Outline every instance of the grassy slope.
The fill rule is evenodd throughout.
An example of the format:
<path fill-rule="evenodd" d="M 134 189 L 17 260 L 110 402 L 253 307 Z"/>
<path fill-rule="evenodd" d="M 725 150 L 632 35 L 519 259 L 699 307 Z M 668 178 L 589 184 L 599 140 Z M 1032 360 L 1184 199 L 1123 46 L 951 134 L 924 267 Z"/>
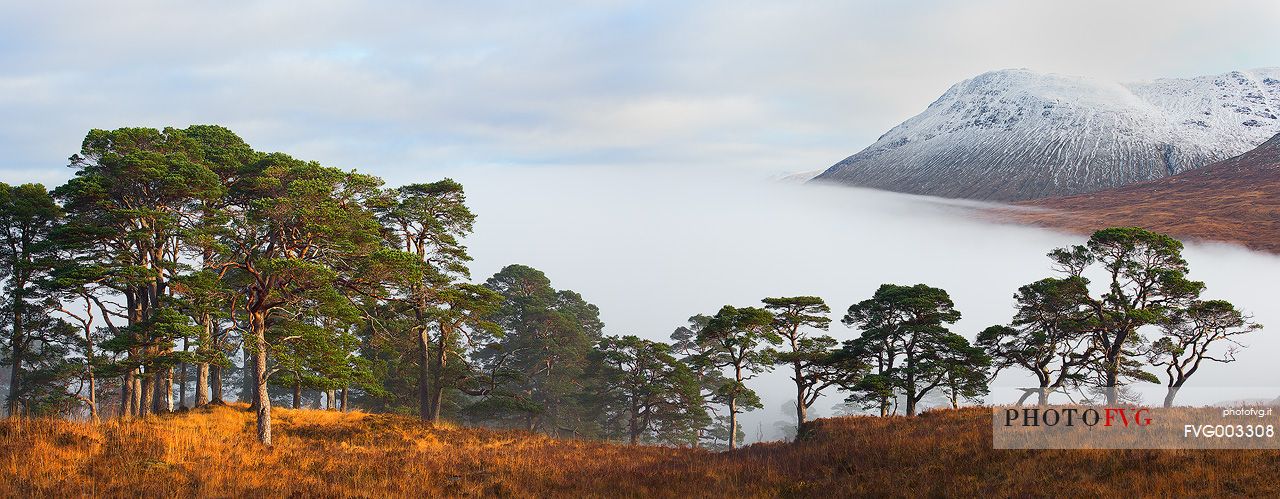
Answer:
<path fill-rule="evenodd" d="M 522 496 L 843 496 L 865 494 L 902 496 L 983 494 L 1045 496 L 1070 488 L 1092 495 L 1280 494 L 1280 451 L 992 451 L 988 409 L 932 412 L 918 418 L 836 418 L 817 421 L 814 439 L 796 444 L 766 443 L 722 455 L 698 450 L 624 446 L 611 443 L 557 440 L 529 433 L 425 425 L 407 417 L 314 411 L 277 410 L 277 446 L 265 451 L 254 442 L 252 414 L 238 407 L 216 409 L 125 424 L 111 422 L 98 425 L 60 421 L 0 422 L 0 497 L 96 495 L 339 496 L 507 495 Z"/>
<path fill-rule="evenodd" d="M 1280 253 L 1280 134 L 1257 148 L 1231 159 L 1162 179 L 1081 195 L 1028 201 L 1018 204 L 1047 209 L 1032 211 L 1003 211 L 1003 217 L 1020 222 L 1087 233 L 1109 226 L 1139 226 L 1183 238 L 1239 243 L 1256 250 Z"/>

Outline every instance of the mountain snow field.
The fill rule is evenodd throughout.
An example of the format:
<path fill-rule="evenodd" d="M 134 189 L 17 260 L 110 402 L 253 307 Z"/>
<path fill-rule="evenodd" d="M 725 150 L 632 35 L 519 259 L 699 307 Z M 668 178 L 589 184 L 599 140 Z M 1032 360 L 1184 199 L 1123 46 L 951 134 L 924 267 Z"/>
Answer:
<path fill-rule="evenodd" d="M 1244 153 L 1280 132 L 1280 67 L 1182 79 L 1159 79 L 1146 82 L 1120 83 L 1020 69 L 992 71 L 954 85 L 924 111 L 888 131 L 873 144 L 824 171 L 816 180 L 917 194 L 985 200 L 1009 201 L 1075 194 L 1165 177 Z"/>

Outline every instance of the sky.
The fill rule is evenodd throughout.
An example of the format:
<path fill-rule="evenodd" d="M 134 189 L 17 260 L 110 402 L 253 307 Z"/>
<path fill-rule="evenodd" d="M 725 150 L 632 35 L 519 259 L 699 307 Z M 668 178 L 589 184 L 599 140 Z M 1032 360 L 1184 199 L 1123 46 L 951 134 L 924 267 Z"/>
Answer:
<path fill-rule="evenodd" d="M 873 1 L 755 2 L 751 1 L 425 2 L 311 1 L 303 8 L 291 1 L 166 2 L 150 0 L 0 2 L 0 181 L 58 183 L 71 174 L 64 164 L 88 129 L 218 123 L 232 128 L 255 146 L 407 181 L 447 169 L 474 166 L 543 166 L 722 167 L 768 174 L 822 169 L 861 149 L 892 126 L 922 110 L 951 84 L 990 70 L 1017 67 L 1119 80 L 1211 74 L 1280 64 L 1280 2 L 1262 1 Z"/>
<path fill-rule="evenodd" d="M 880 283 L 926 283 L 948 289 L 965 317 L 955 328 L 969 338 L 988 325 L 1009 321 L 1016 287 L 1051 274 L 1044 253 L 1082 237 L 991 223 L 952 203 L 860 189 L 788 185 L 766 180 L 779 174 L 823 169 L 868 145 L 891 127 L 924 109 L 952 84 L 986 71 L 1017 67 L 1121 81 L 1214 74 L 1280 64 L 1280 2 L 1266 1 L 976 1 L 438 2 L 274 1 L 172 2 L 125 0 L 112 2 L 0 2 L 0 181 L 60 183 L 73 173 L 65 164 L 89 129 L 222 123 L 258 148 L 379 175 L 392 185 L 454 177 L 464 184 L 479 221 L 468 243 L 474 256 L 473 275 L 479 281 L 511 262 L 544 269 L 556 287 L 574 289 L 601 307 L 607 333 L 663 339 L 689 316 L 785 294 L 823 295 L 838 316 L 852 303 L 868 297 Z M 1233 300 L 1267 324 L 1280 271 L 1276 257 L 1220 245 L 1191 245 L 1192 276 L 1207 281 L 1212 296 Z M 1269 361 L 1280 345 L 1263 332 L 1235 365 L 1206 367 L 1196 384 L 1208 392 L 1186 397 L 1203 404 L 1226 398 L 1275 393 Z M 754 380 L 766 407 L 745 416 L 748 439 L 780 437 L 789 379 L 777 371 Z M 829 416 L 840 397 L 827 397 L 815 412 Z M 848 340 L 855 332 L 836 324 L 830 334 Z M 998 379 L 997 388 L 1020 386 L 1017 376 Z"/>

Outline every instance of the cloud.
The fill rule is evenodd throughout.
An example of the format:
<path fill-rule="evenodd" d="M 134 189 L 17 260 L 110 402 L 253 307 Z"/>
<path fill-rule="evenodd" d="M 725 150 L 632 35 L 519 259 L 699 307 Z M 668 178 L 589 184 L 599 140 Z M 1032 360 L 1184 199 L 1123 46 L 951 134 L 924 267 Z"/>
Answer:
<path fill-rule="evenodd" d="M 67 176 L 63 164 L 89 128 L 220 123 L 232 127 L 257 146 L 393 177 L 419 175 L 445 166 L 569 164 L 733 166 L 765 173 L 819 169 L 856 151 L 888 128 L 922 109 L 953 82 L 992 68 L 1028 66 L 1051 71 L 1127 79 L 1223 72 L 1235 68 L 1280 64 L 1280 6 L 1268 1 L 1035 3 L 1010 0 L 966 2 L 642 2 L 484 3 L 316 1 L 303 8 L 284 0 L 203 4 L 127 0 L 120 2 L 24 2 L 0 7 L 0 149 L 9 177 L 46 168 Z"/>

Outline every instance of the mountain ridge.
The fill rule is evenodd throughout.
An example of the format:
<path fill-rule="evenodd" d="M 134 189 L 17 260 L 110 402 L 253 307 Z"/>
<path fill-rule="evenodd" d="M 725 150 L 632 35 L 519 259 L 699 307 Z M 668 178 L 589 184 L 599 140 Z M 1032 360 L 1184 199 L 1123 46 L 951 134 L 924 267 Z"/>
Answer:
<path fill-rule="evenodd" d="M 1083 193 L 1174 175 L 1243 153 L 1280 131 L 1280 68 L 1264 68 L 1191 78 L 1165 78 L 1128 84 L 1022 69 L 994 70 L 955 84 L 920 113 L 886 132 L 874 144 L 833 165 L 813 180 L 817 182 L 834 182 L 923 195 L 998 201 L 1013 201 Z"/>

